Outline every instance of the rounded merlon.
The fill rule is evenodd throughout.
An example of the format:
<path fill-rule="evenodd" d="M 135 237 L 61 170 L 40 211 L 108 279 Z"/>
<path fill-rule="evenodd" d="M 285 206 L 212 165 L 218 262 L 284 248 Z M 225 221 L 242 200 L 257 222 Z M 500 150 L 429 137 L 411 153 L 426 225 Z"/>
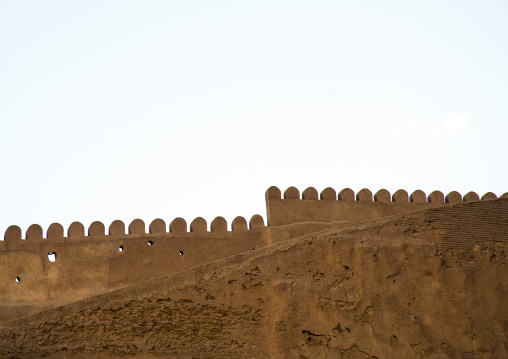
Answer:
<path fill-rule="evenodd" d="M 37 224 L 33 224 L 29 226 L 26 232 L 26 236 L 25 236 L 27 240 L 41 240 L 43 237 L 43 230 L 41 226 Z"/>
<path fill-rule="evenodd" d="M 123 221 L 119 220 L 115 220 L 110 224 L 108 232 L 109 234 L 114 236 L 119 235 L 125 235 L 125 225 Z"/>
<path fill-rule="evenodd" d="M 410 196 L 410 202 L 415 203 L 426 203 L 427 201 L 426 193 L 421 190 L 415 190 Z"/>
<path fill-rule="evenodd" d="M 430 193 L 427 198 L 427 202 L 435 204 L 444 204 L 445 202 L 445 198 L 444 194 L 440 191 L 437 191 L 437 190 Z"/>
<path fill-rule="evenodd" d="M 258 214 L 256 214 L 252 216 L 249 222 L 249 228 L 252 229 L 257 228 L 261 228 L 265 226 L 264 224 L 264 220 L 262 216 Z"/>
<path fill-rule="evenodd" d="M 374 200 L 375 202 L 384 203 L 389 203 L 391 202 L 391 198 L 390 193 L 388 190 L 384 189 L 379 189 L 374 196 Z"/>
<path fill-rule="evenodd" d="M 207 223 L 205 219 L 201 217 L 197 217 L 191 222 L 190 227 L 190 232 L 198 234 L 202 234 L 207 232 Z"/>
<path fill-rule="evenodd" d="M 313 187 L 307 187 L 302 193 L 302 199 L 305 200 L 318 200 L 318 194 L 317 190 Z"/>
<path fill-rule="evenodd" d="M 227 223 L 226 219 L 220 216 L 219 216 L 212 220 L 212 221 L 210 225 L 210 229 L 212 232 L 223 233 L 227 232 Z"/>
<path fill-rule="evenodd" d="M 355 201 L 355 194 L 353 190 L 349 188 L 345 188 L 341 190 L 338 195 L 338 200 L 345 201 Z"/>
<path fill-rule="evenodd" d="M 267 200 L 270 199 L 281 199 L 281 192 L 279 188 L 275 186 L 270 186 L 265 193 L 265 197 Z"/>
<path fill-rule="evenodd" d="M 130 235 L 131 234 L 145 234 L 145 222 L 140 219 L 134 219 L 129 225 L 128 230 Z"/>
<path fill-rule="evenodd" d="M 157 218 L 152 221 L 149 226 L 149 233 L 151 234 L 162 233 L 166 233 L 166 225 L 165 221 L 159 218 Z"/>
<path fill-rule="evenodd" d="M 493 192 L 488 192 L 484 194 L 481 198 L 481 200 L 494 200 L 498 198 Z"/>
<path fill-rule="evenodd" d="M 330 187 L 326 187 L 320 194 L 320 199 L 323 200 L 337 200 L 337 195 L 336 191 L 332 188 Z"/>
<path fill-rule="evenodd" d="M 456 191 L 451 191 L 453 192 L 448 193 L 445 198 L 445 203 L 453 204 L 462 203 L 462 197 L 460 193 Z"/>
<path fill-rule="evenodd" d="M 85 232 L 84 225 L 81 223 L 76 221 L 72 223 L 71 224 L 67 231 L 67 237 L 70 238 L 80 238 L 85 236 Z"/>
<path fill-rule="evenodd" d="M 93 221 L 95 222 L 91 223 L 88 229 L 88 235 L 89 237 L 94 236 L 104 236 L 105 234 L 105 227 L 103 223 L 99 221 Z"/>
<path fill-rule="evenodd" d="M 4 236 L 4 240 L 7 241 L 20 241 L 22 237 L 22 231 L 20 227 L 16 225 L 10 225 L 5 232 Z"/>
<path fill-rule="evenodd" d="M 406 203 L 410 201 L 409 200 L 408 192 L 402 189 L 400 189 L 393 193 L 392 198 L 392 202 L 402 203 Z"/>
<path fill-rule="evenodd" d="M 284 199 L 300 199 L 300 195 L 299 191 L 296 187 L 290 186 L 292 187 L 288 187 L 284 192 Z"/>
<path fill-rule="evenodd" d="M 357 193 L 356 197 L 356 201 L 363 202 L 372 202 L 373 196 L 372 197 L 372 192 L 368 189 L 364 188 Z"/>
<path fill-rule="evenodd" d="M 64 229 L 62 225 L 58 223 L 52 223 L 48 228 L 46 233 L 47 239 L 63 239 L 64 235 Z"/>
<path fill-rule="evenodd" d="M 237 216 L 232 222 L 232 231 L 244 231 L 248 230 L 247 223 L 246 219 L 245 218 L 241 216 Z"/>
<path fill-rule="evenodd" d="M 466 202 L 479 201 L 480 199 L 478 194 L 472 191 L 469 191 L 463 198 L 463 202 Z"/>
<path fill-rule="evenodd" d="M 187 225 L 186 221 L 182 218 L 180 217 L 176 217 L 170 224 L 170 225 L 169 229 L 172 234 L 177 235 L 181 235 L 187 233 Z"/>

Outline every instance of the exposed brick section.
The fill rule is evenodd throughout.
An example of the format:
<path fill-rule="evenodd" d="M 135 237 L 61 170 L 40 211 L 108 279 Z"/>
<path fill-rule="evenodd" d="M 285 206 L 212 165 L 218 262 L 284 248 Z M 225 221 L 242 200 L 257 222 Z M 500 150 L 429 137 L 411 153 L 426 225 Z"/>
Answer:
<path fill-rule="evenodd" d="M 446 206 L 429 210 L 428 220 L 432 223 L 434 228 L 438 231 L 438 237 L 443 248 L 454 248 L 471 249 L 479 242 L 487 241 L 502 242 L 508 245 L 508 199 L 499 199 L 490 201 L 480 201 L 460 204 L 452 206 Z"/>
<path fill-rule="evenodd" d="M 76 357 L 93 357 L 99 353 L 104 353 L 115 356 L 132 356 L 136 354 L 146 352 L 161 356 L 175 355 L 183 352 L 189 356 L 203 358 L 241 358 L 239 351 L 241 343 L 231 337 L 231 328 L 240 323 L 249 326 L 255 324 L 260 315 L 250 307 L 246 307 L 236 310 L 218 308 L 212 305 L 195 304 L 190 300 L 173 301 L 169 298 L 160 298 L 154 299 L 146 298 L 142 300 L 132 300 L 117 308 L 87 308 L 63 319 L 49 320 L 32 327 L 27 331 L 20 328 L 0 332 L 0 350 L 10 358 L 34 358 L 43 357 L 56 352 L 71 353 Z"/>

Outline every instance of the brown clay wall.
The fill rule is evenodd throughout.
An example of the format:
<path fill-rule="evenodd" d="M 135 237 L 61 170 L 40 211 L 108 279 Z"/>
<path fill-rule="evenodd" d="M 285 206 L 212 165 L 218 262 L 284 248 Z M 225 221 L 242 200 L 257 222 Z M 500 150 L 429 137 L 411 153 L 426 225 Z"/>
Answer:
<path fill-rule="evenodd" d="M 465 203 L 460 205 L 436 208 L 428 212 L 428 220 L 439 234 L 439 243 L 441 248 L 471 249 L 480 242 L 488 241 L 508 244 L 508 198 L 501 198 L 494 200 Z"/>
<path fill-rule="evenodd" d="M 489 202 L 466 203 L 441 209 L 426 210 L 347 226 L 309 235 L 242 254 L 221 261 L 126 288 L 50 311 L 0 325 L 0 352 L 7 358 L 119 358 L 127 356 L 138 358 L 378 358 L 453 358 L 480 359 L 508 357 L 508 276 L 508 250 L 505 227 L 508 199 Z M 464 242 L 459 226 L 446 227 L 454 210 L 463 214 L 469 228 L 480 228 L 469 237 L 474 248 L 466 249 L 453 246 L 453 242 Z M 493 222 L 476 215 L 490 212 L 500 212 L 501 226 L 490 226 Z M 482 234 L 486 229 L 494 240 L 488 240 Z M 450 245 L 442 246 L 445 237 Z"/>
<path fill-rule="evenodd" d="M 363 189 L 356 194 L 349 188 L 345 188 L 338 193 L 332 188 L 328 187 L 319 194 L 316 189 L 310 187 L 303 191 L 301 195 L 298 189 L 294 187 L 288 187 L 281 199 L 281 192 L 277 187 L 273 186 L 266 191 L 267 218 L 269 227 L 309 222 L 317 222 L 345 224 L 376 219 L 419 210 L 466 202 L 480 201 L 480 197 L 475 192 L 470 192 L 463 196 L 454 190 L 445 196 L 441 191 L 435 191 L 427 196 L 422 190 L 414 191 L 410 196 L 406 190 L 398 190 L 392 196 L 386 189 L 381 189 L 373 195 L 369 189 Z M 481 200 L 491 200 L 497 198 L 495 194 L 489 192 L 482 196 Z M 508 193 L 502 196 L 508 197 Z"/>
<path fill-rule="evenodd" d="M 125 225 L 119 221 L 113 222 L 106 236 L 103 223 L 93 222 L 86 237 L 82 224 L 75 222 L 68 229 L 68 237 L 64 237 L 63 227 L 58 224 L 51 225 L 47 233 L 47 238 L 42 238 L 42 229 L 36 225 L 29 228 L 25 239 L 21 239 L 21 230 L 15 226 L 9 227 L 0 248 L 0 299 L 0 320 L 5 320 L 33 313 L 53 307 L 198 266 L 270 244 L 270 239 L 262 217 L 257 215 L 251 218 L 249 229 L 244 217 L 237 217 L 232 224 L 232 230 L 228 231 L 226 222 L 221 216 L 212 221 L 209 232 L 205 219 L 197 218 L 191 224 L 189 233 L 185 221 L 180 218 L 173 220 L 168 233 L 165 223 L 158 218 L 149 225 L 149 233 L 145 233 L 145 224 L 140 220 L 133 221 L 129 227 L 129 234 L 125 234 Z M 50 262 L 47 255 L 51 252 L 56 252 L 56 261 Z"/>
<path fill-rule="evenodd" d="M 441 248 L 473 248 L 478 238 L 482 240 L 506 241 L 507 228 L 506 200 L 489 193 L 480 198 L 473 191 L 464 196 L 454 191 L 446 196 L 436 191 L 427 196 L 421 191 L 416 191 L 410 196 L 402 189 L 391 195 L 385 190 L 380 190 L 373 196 L 369 190 L 363 189 L 355 195 L 349 188 L 337 193 L 329 187 L 320 194 L 312 187 L 305 190 L 300 198 L 299 191 L 294 186 L 287 189 L 282 200 L 279 188 L 271 187 L 266 193 L 269 227 L 265 227 L 262 217 L 257 215 L 252 218 L 249 226 L 244 218 L 238 216 L 233 222 L 231 231 L 227 231 L 227 222 L 219 216 L 208 227 L 203 218 L 195 218 L 187 231 L 187 223 L 181 218 L 175 219 L 168 228 L 162 219 L 155 219 L 149 226 L 149 233 L 145 233 L 145 224 L 140 220 L 133 221 L 128 227 L 128 235 L 122 221 L 113 221 L 106 235 L 105 226 L 99 222 L 91 223 L 86 236 L 83 224 L 75 222 L 68 228 L 66 238 L 62 226 L 56 223 L 49 227 L 45 239 L 41 226 L 30 225 L 23 240 L 20 227 L 12 226 L 5 232 L 5 240 L 0 242 L 0 321 L 19 317 L 89 297 L 202 265 L 255 249 L 301 236 L 347 225 L 352 222 L 360 222 L 430 208 L 428 222 L 433 223 Z M 50 262 L 47 255 L 55 251 L 57 258 L 55 262 Z M 410 232 L 411 224 L 403 224 Z"/>

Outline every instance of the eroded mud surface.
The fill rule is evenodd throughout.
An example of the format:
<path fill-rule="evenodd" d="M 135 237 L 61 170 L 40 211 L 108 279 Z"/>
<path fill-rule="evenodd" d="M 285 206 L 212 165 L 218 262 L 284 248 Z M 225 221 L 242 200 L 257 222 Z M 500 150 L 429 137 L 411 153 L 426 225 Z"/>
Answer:
<path fill-rule="evenodd" d="M 443 238 L 449 241 L 445 229 L 423 216 L 406 216 L 396 220 L 353 229 L 332 231 L 307 236 L 225 261 L 94 298 L 87 301 L 7 323 L 0 330 L 0 350 L 3 358 L 112 358 L 121 357 L 154 358 L 498 358 L 508 357 L 508 270 L 505 243 L 483 241 L 468 249 L 443 247 Z"/>

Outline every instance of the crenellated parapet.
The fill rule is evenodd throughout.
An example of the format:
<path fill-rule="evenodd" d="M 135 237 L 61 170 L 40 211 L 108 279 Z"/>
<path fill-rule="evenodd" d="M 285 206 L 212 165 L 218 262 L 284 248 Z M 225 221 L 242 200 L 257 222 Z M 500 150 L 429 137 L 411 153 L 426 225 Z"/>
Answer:
<path fill-rule="evenodd" d="M 384 188 L 373 194 L 369 189 L 364 188 L 356 193 L 350 188 L 345 188 L 337 193 L 333 188 L 327 187 L 319 193 L 314 187 L 307 187 L 302 193 L 295 187 L 289 187 L 282 194 L 279 188 L 272 186 L 265 193 L 267 209 L 268 226 L 280 226 L 298 223 L 311 222 L 323 222 L 348 223 L 369 220 L 428 208 L 473 201 L 498 199 L 496 195 L 490 191 L 481 197 L 474 192 L 469 192 L 463 196 L 458 191 L 452 191 L 445 196 L 441 191 L 434 191 L 427 195 L 422 190 L 416 190 L 409 194 L 406 190 L 400 189 L 392 194 Z M 501 197 L 508 198 L 508 192 Z"/>
<path fill-rule="evenodd" d="M 209 229 L 206 220 L 201 217 L 197 217 L 188 225 L 184 219 L 179 217 L 174 219 L 168 226 L 162 218 L 155 219 L 149 224 L 147 232 L 145 222 L 140 219 L 135 219 L 127 226 L 121 220 L 116 220 L 111 223 L 106 231 L 105 225 L 99 221 L 92 222 L 86 231 L 84 225 L 79 222 L 72 222 L 66 232 L 61 224 L 53 223 L 47 228 L 45 236 L 43 229 L 39 224 L 29 225 L 23 237 L 21 228 L 15 225 L 8 227 L 4 235 L 4 241 L 0 241 L 0 251 L 33 249 L 43 243 L 51 243 L 64 242 L 73 243 L 77 241 L 120 239 L 130 239 L 147 235 L 156 235 L 161 238 L 167 238 L 182 237 L 186 238 L 201 237 L 213 237 L 219 235 L 232 235 L 246 231 L 265 227 L 263 216 L 253 215 L 248 223 L 244 217 L 238 216 L 231 222 L 231 230 L 228 230 L 227 221 L 222 217 L 216 217 L 210 224 Z"/>

